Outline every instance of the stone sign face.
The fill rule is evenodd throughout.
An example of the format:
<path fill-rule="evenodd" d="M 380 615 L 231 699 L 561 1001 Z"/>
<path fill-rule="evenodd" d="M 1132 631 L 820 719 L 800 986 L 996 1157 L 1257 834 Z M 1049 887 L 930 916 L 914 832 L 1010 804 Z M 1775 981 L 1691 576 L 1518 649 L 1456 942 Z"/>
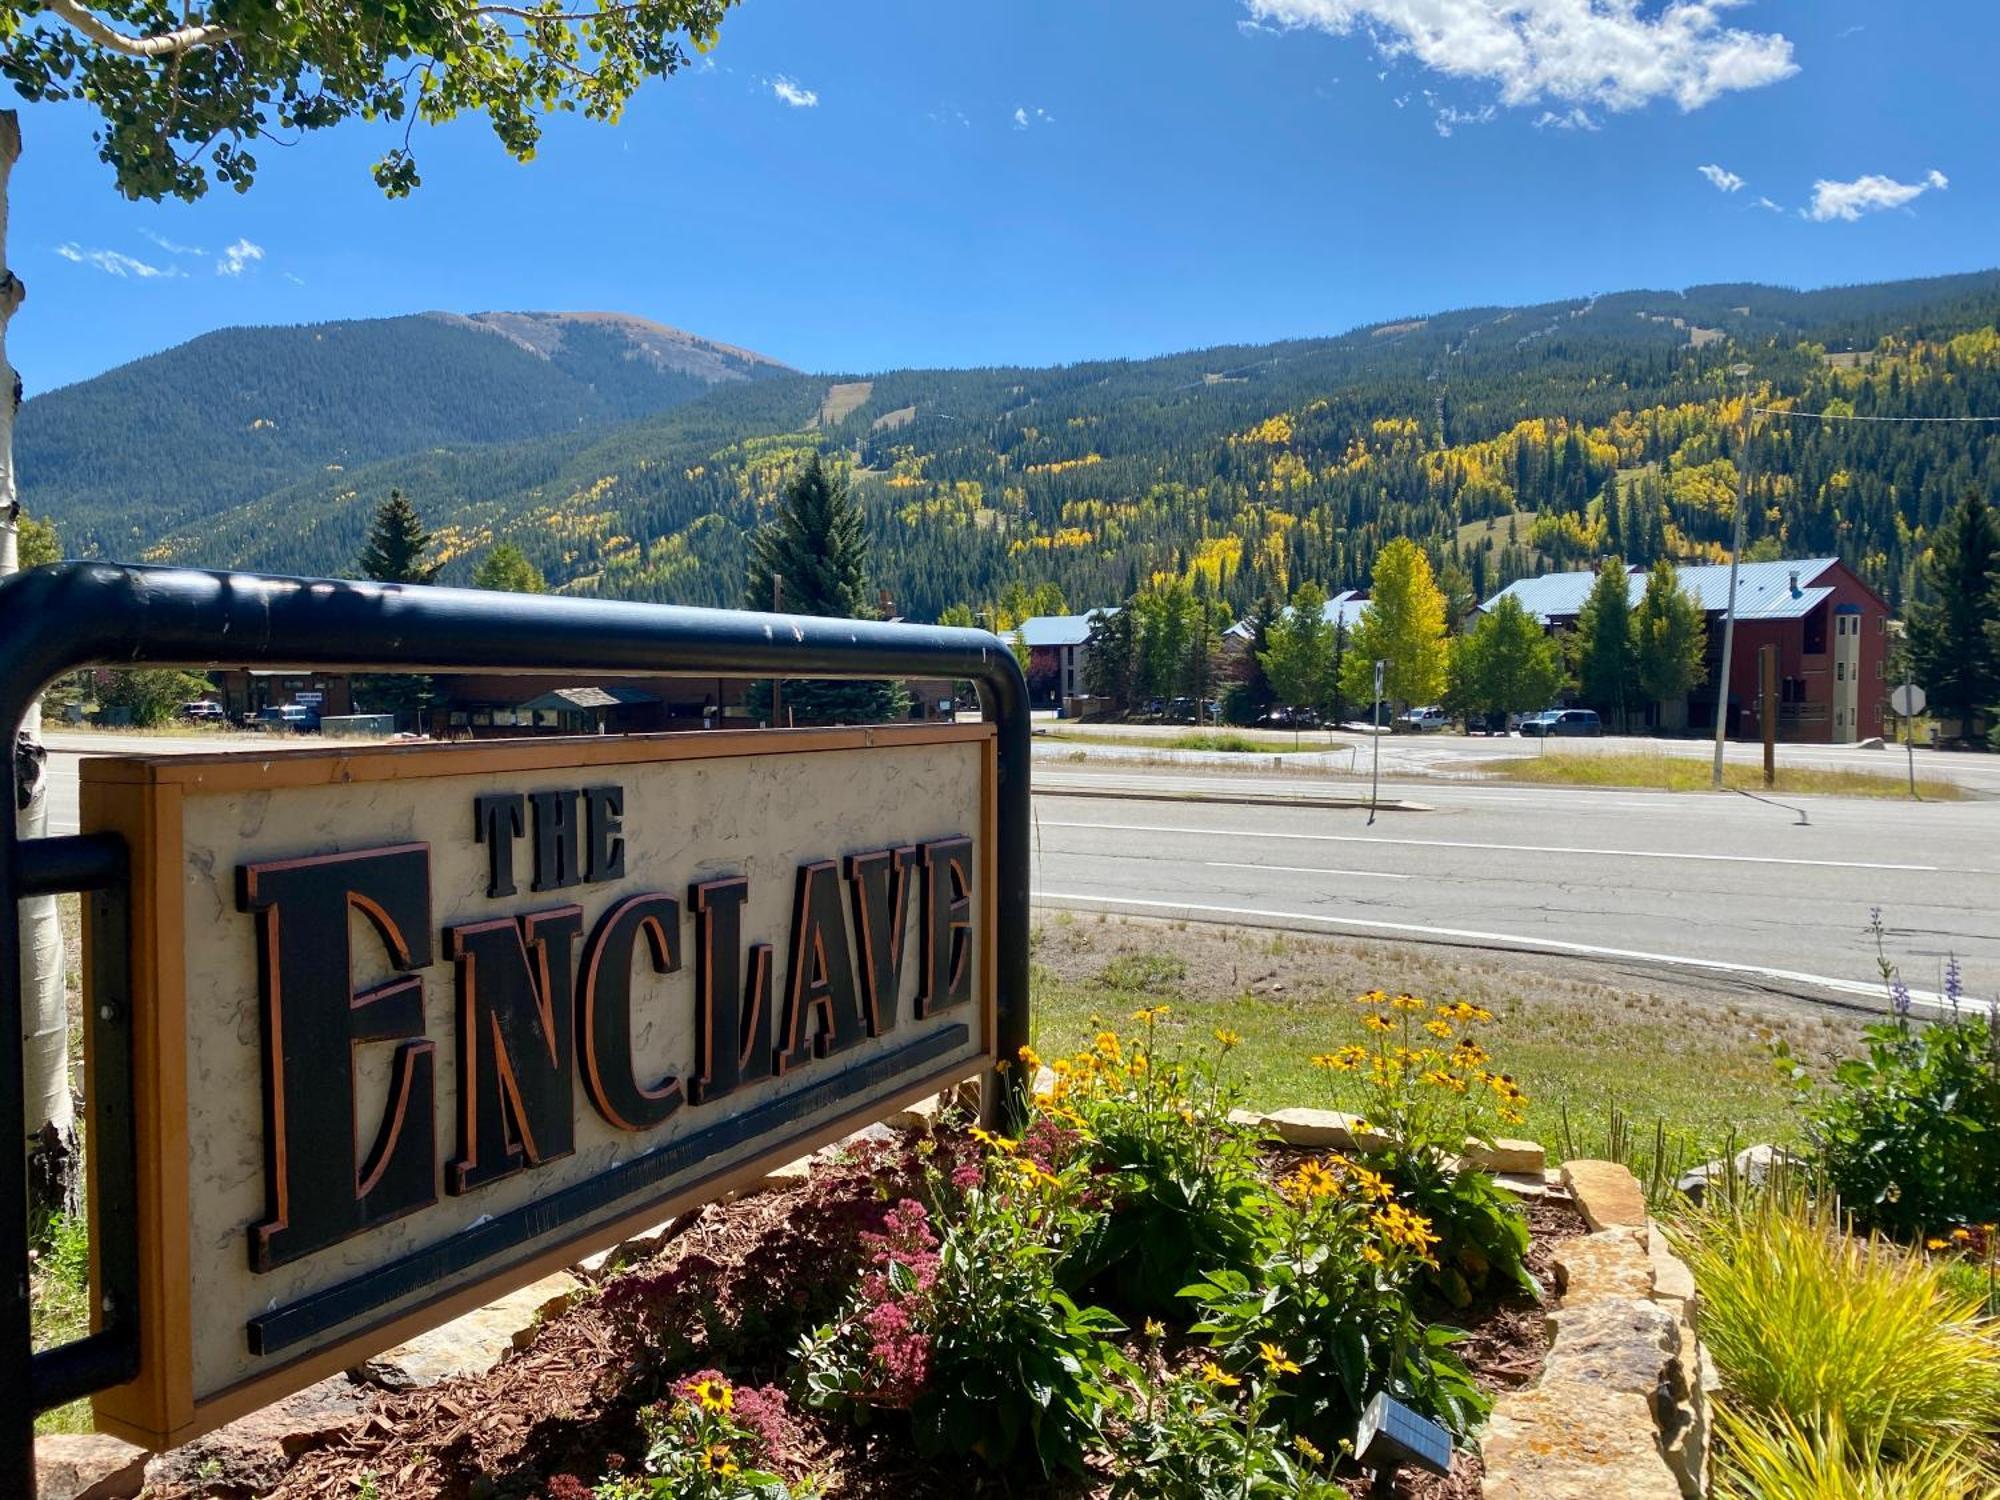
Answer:
<path fill-rule="evenodd" d="M 145 1444 L 175 1444 L 734 1185 L 993 1061 L 994 741 L 989 725 L 670 736 L 88 760 L 83 773 L 84 828 L 122 833 L 132 851 L 134 1036 L 140 1223 L 95 1228 L 95 1234 L 136 1233 L 140 1255 L 141 1378 L 95 1398 L 100 1426 Z"/>

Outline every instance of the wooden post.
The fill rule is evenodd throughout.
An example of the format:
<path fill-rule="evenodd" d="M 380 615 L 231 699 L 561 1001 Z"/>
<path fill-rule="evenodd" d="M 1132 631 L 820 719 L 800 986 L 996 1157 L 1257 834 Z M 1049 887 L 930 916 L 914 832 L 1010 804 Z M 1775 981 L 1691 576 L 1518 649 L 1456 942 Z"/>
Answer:
<path fill-rule="evenodd" d="M 1775 747 L 1778 721 L 1780 716 L 1778 648 L 1776 644 L 1766 644 L 1760 648 L 1760 669 L 1763 729 L 1763 782 L 1767 790 L 1775 786 Z"/>

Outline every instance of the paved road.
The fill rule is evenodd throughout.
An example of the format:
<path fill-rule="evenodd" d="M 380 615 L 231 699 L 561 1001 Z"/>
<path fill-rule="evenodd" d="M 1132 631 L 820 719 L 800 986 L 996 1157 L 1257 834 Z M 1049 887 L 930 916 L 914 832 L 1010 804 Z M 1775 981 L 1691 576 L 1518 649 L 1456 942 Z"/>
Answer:
<path fill-rule="evenodd" d="M 1370 828 L 1365 810 L 1285 805 L 1285 796 L 1357 789 L 1329 778 L 1038 757 L 1035 891 L 1040 902 L 1486 947 L 1540 947 L 1640 973 L 1666 965 L 1795 994 L 1875 997 L 1873 950 L 1863 932 L 1870 907 L 1880 906 L 1912 988 L 1935 992 L 1946 954 L 1961 957 L 1970 995 L 2000 995 L 2000 800 L 1928 805 L 1827 797 L 1795 799 L 1805 814 L 1747 797 L 1530 787 L 1435 779 L 1387 779 L 1383 795 L 1424 804 L 1429 812 L 1383 812 Z M 75 830 L 78 751 L 218 749 L 216 737 L 132 740 L 52 737 L 52 818 L 56 832 Z M 1191 799 L 1217 792 L 1269 801 L 1223 803 Z"/>
<path fill-rule="evenodd" d="M 1478 762 L 1543 754 L 1545 742 L 1535 739 L 1448 734 L 1388 735 L 1380 744 L 1383 775 L 1420 775 L 1454 779 L 1477 775 L 1467 768 Z M 1190 725 L 1068 725 L 1048 720 L 1037 743 L 1042 753 L 1112 759 L 1127 755 L 1221 763 L 1268 760 L 1251 754 L 1170 751 L 1155 743 L 1195 733 Z M 1367 772 L 1371 758 L 1370 736 L 1307 730 L 1295 738 L 1305 753 L 1290 753 L 1295 737 L 1282 733 L 1256 735 L 1282 751 L 1281 762 L 1299 772 Z M 1907 759 L 1902 748 L 1865 749 L 1851 746 L 1779 745 L 1777 755 L 1780 767 L 1858 771 L 1893 778 L 1905 776 Z M 2000 796 L 2000 755 L 1918 748 L 1913 755 L 1918 777 L 1954 781 L 1979 792 Z M 1711 760 L 1713 741 L 1625 736 L 1561 739 L 1551 747 L 1565 754 L 1638 753 Z M 1761 744 L 1730 742 L 1725 755 L 1734 764 L 1761 765 Z M 1061 744 L 1065 733 L 1087 734 L 1094 740 L 1114 739 L 1128 744 Z"/>
<path fill-rule="evenodd" d="M 1638 972 L 1668 965 L 1797 994 L 1877 996 L 1873 950 L 1864 933 L 1870 907 L 1881 906 L 1906 977 L 1918 992 L 1936 991 L 1946 954 L 1960 956 L 1971 995 L 2000 994 L 2000 803 L 1906 804 L 1827 798 L 1800 799 L 1808 825 L 1784 808 L 1744 798 L 1416 782 L 1385 783 L 1384 792 L 1426 803 L 1433 812 L 1384 812 L 1370 828 L 1365 810 L 1107 799 L 1072 793 L 1146 786 L 1177 797 L 1222 779 L 1194 774 L 1155 777 L 1067 766 L 1038 769 L 1036 893 L 1041 902 L 1498 948 L 1536 947 Z M 1238 793 L 1283 792 L 1283 779 L 1230 777 Z"/>

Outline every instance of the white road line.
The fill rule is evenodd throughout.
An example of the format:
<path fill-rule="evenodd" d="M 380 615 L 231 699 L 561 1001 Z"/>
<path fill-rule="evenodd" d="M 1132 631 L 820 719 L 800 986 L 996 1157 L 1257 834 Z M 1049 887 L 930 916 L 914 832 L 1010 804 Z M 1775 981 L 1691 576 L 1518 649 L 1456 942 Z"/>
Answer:
<path fill-rule="evenodd" d="M 1205 867 L 1250 870 L 1265 872 L 1318 874 L 1337 876 L 1402 881 L 1412 879 L 1411 875 L 1376 871 L 1349 869 L 1331 869 L 1323 867 L 1299 867 L 1283 865 L 1213 861 L 1205 861 Z"/>
<path fill-rule="evenodd" d="M 1197 916 L 1250 918 L 1434 938 L 1583 957 L 1631 961 L 1801 983 L 1842 994 L 1884 998 L 1880 982 L 1862 982 L 1746 963 L 1630 950 L 1540 937 L 1258 908 L 1246 908 L 1122 897 L 1096 897 L 1085 894 L 1037 891 L 1034 898 L 1037 903 L 1068 902 L 1090 909 L 1114 911 L 1136 908 Z M 1944 1009 L 1944 997 L 1936 992 L 1911 990 L 1912 1002 L 1931 1008 Z M 1961 1007 L 1977 1012 L 1989 1011 L 1995 1002 L 1968 998 L 1960 1000 Z"/>
<path fill-rule="evenodd" d="M 1105 823 L 1042 820 L 1038 826 L 1048 828 L 1278 840 L 1465 849 L 1481 851 L 1521 852 L 1700 862 L 1720 862 L 1943 874 L 1943 867 L 1920 864 L 1810 859 L 1806 858 L 1615 849 L 1574 846 L 1547 846 L 1432 839 L 1407 839 L 1366 836 L 1153 825 L 1126 825 Z M 1952 872 L 1982 875 L 1997 873 L 1978 869 Z"/>

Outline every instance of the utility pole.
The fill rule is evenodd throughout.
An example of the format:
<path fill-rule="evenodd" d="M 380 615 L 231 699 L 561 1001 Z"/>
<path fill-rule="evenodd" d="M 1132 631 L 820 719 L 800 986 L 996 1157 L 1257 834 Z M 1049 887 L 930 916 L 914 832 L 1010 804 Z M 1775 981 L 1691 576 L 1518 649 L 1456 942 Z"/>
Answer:
<path fill-rule="evenodd" d="M 776 729 L 782 727 L 781 704 L 781 680 L 775 674 L 771 681 L 771 728 Z M 771 576 L 772 588 L 772 612 L 782 613 L 783 582 L 782 575 L 774 571 Z"/>
<path fill-rule="evenodd" d="M 1748 378 L 1752 369 L 1746 364 L 1738 364 L 1729 371 L 1742 381 L 1742 436 L 1740 442 L 1733 539 L 1724 626 L 1722 654 L 1718 679 L 1712 788 L 1719 791 L 1723 788 L 1729 683 L 1732 665 L 1738 573 L 1744 541 L 1751 458 L 1750 449 L 1751 426 Z"/>

